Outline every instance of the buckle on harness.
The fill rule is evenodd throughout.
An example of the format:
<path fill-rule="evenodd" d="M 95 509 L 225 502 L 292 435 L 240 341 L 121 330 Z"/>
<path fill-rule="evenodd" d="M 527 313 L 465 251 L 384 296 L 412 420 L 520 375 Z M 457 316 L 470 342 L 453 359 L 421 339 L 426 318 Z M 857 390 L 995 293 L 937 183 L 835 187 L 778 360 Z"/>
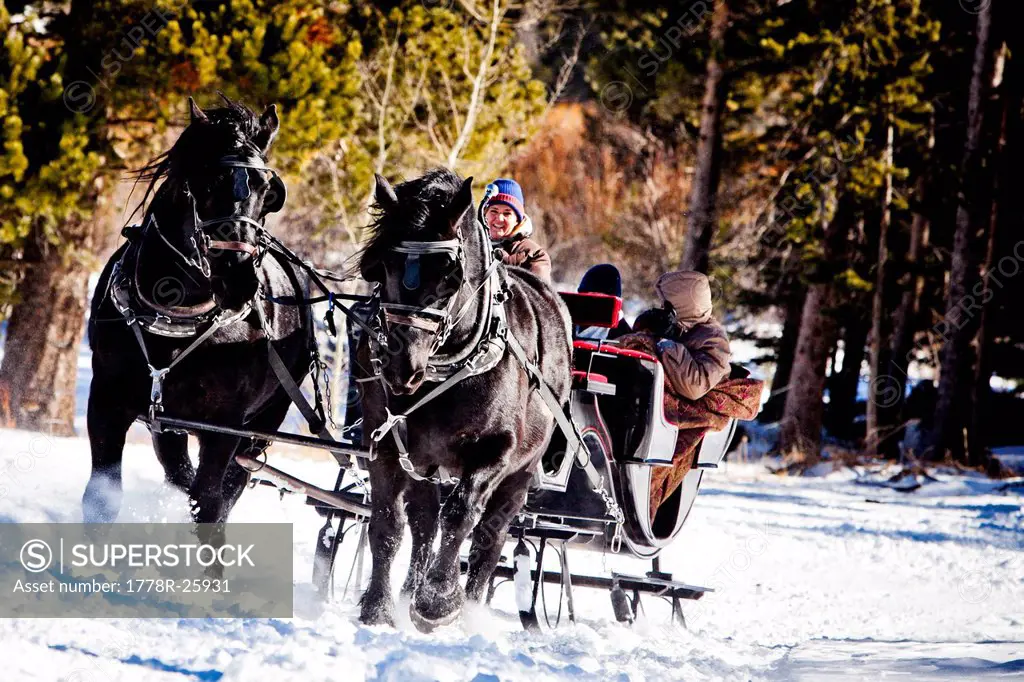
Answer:
<path fill-rule="evenodd" d="M 163 412 L 162 399 L 162 387 L 163 381 L 170 368 L 159 369 L 149 366 L 151 381 L 151 388 L 149 412 L 149 426 L 151 431 L 156 434 L 162 433 L 163 430 L 157 418 L 158 414 Z"/>
<path fill-rule="evenodd" d="M 150 395 L 151 406 L 157 411 L 162 411 L 162 385 L 165 377 L 171 368 L 156 369 L 150 365 L 151 389 L 151 397 Z"/>
<path fill-rule="evenodd" d="M 371 438 L 374 442 L 378 442 L 384 438 L 391 430 L 396 425 L 400 422 L 406 420 L 406 415 L 402 414 L 396 415 L 390 412 L 389 408 L 385 406 L 386 416 L 384 423 L 372 432 Z"/>

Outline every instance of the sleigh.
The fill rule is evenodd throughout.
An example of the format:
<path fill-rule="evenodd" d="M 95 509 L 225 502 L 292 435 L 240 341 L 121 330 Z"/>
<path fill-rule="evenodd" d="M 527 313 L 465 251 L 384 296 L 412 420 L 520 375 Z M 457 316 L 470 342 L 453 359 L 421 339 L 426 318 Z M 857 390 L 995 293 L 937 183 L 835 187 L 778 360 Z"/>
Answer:
<path fill-rule="evenodd" d="M 512 565 L 499 566 L 496 576 L 514 579 L 521 620 L 529 628 L 552 624 L 545 604 L 541 615 L 537 604 L 541 581 L 559 585 L 559 601 L 568 603 L 567 617 L 573 619 L 572 586 L 609 589 L 617 620 L 632 621 L 637 615 L 643 593 L 670 600 L 673 617 L 683 623 L 681 600 L 699 599 L 710 590 L 673 580 L 671 574 L 662 571 L 658 556 L 680 534 L 696 499 L 704 473 L 717 468 L 725 456 L 737 424 L 731 419 L 724 430 L 707 432 L 701 440 L 691 469 L 685 473 L 681 484 L 651 513 L 651 472 L 657 467 L 672 467 L 678 429 L 665 415 L 665 370 L 656 356 L 606 341 L 574 340 L 573 382 L 568 412 L 586 450 L 576 456 L 566 456 L 566 438 L 557 431 L 543 461 L 524 509 L 510 530 L 518 540 Z M 651 570 L 641 575 L 613 574 L 609 577 L 572 574 L 569 566 L 569 548 L 625 555 L 652 562 Z M 622 301 L 611 295 L 562 293 L 577 327 L 615 327 Z M 541 571 L 546 546 L 556 544 L 560 561 L 559 571 Z M 733 366 L 733 378 L 747 377 L 745 368 Z M 527 572 L 527 556 L 535 559 Z"/>
<path fill-rule="evenodd" d="M 516 544 L 493 574 L 488 601 L 503 582 L 513 581 L 520 618 L 527 629 L 556 625 L 564 609 L 567 619 L 574 620 L 573 586 L 608 590 L 616 620 L 630 622 L 638 615 L 643 594 L 670 601 L 674 620 L 683 623 L 682 601 L 699 599 L 711 589 L 680 582 L 662 570 L 658 556 L 681 532 L 697 497 L 705 471 L 719 468 L 737 427 L 733 420 L 722 430 L 707 433 L 701 441 L 691 469 L 686 472 L 681 485 L 650 514 L 651 474 L 656 467 L 672 467 L 678 429 L 665 417 L 665 371 L 657 357 L 610 342 L 575 339 L 572 386 L 567 412 L 582 448 L 570 453 L 566 436 L 557 428 L 536 475 L 525 506 L 510 526 L 510 537 Z M 280 433 L 259 433 L 160 416 L 161 427 L 189 431 L 213 431 L 330 450 L 341 466 L 334 488 L 325 489 L 300 480 L 262 460 L 238 454 L 237 462 L 253 472 L 253 481 L 302 495 L 326 518 L 317 541 L 313 581 L 317 590 L 326 597 L 333 593 L 337 553 L 345 537 L 357 535 L 357 549 L 348 582 L 359 582 L 365 557 L 370 490 L 362 466 L 370 454 L 354 442 Z M 612 327 L 617 323 L 622 300 L 604 294 L 561 294 L 577 327 Z M 651 570 L 636 575 L 615 573 L 605 576 L 573 573 L 569 563 L 570 549 L 619 555 L 650 562 Z M 553 623 L 543 587 L 545 583 L 558 585 L 558 614 Z M 545 570 L 545 557 L 553 552 L 558 556 L 558 570 Z M 733 377 L 747 376 L 746 370 L 734 365 Z"/>

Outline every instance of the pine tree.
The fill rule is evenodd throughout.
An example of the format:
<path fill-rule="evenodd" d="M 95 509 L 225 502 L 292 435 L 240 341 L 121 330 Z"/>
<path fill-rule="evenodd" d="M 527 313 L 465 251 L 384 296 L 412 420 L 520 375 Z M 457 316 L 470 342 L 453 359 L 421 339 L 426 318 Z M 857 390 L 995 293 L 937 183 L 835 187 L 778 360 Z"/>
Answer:
<path fill-rule="evenodd" d="M 852 290 L 866 290 L 871 286 L 848 262 L 847 252 L 840 246 L 856 223 L 878 234 L 876 243 L 883 243 L 879 216 L 887 210 L 905 211 L 906 203 L 895 197 L 886 209 L 887 183 L 904 181 L 908 173 L 892 159 L 889 130 L 910 138 L 919 135 L 929 108 L 921 98 L 920 78 L 928 73 L 927 46 L 937 39 L 938 26 L 923 13 L 917 0 L 860 0 L 844 7 L 830 5 L 819 13 L 778 27 L 778 37 L 766 36 L 764 46 L 802 66 L 781 75 L 787 93 L 782 110 L 792 124 L 782 153 L 797 161 L 779 195 L 778 206 L 785 215 L 773 231 L 780 245 L 791 244 L 803 250 L 809 269 L 809 300 L 805 302 L 792 377 L 785 407 L 781 447 L 786 452 L 798 449 L 811 463 L 817 459 L 820 440 L 825 361 L 836 342 L 836 305 Z"/>
<path fill-rule="evenodd" d="M 113 227 L 105 214 L 117 175 L 160 148 L 163 132 L 183 114 L 185 94 L 218 88 L 255 105 L 277 102 L 282 108 L 281 162 L 302 157 L 319 138 L 339 137 L 355 114 L 351 105 L 358 83 L 354 66 L 361 47 L 343 21 L 346 9 L 332 10 L 311 2 L 259 2 L 239 0 L 199 10 L 176 1 L 146 2 L 112 0 L 96 2 L 73 1 L 65 6 L 28 5 L 19 16 L 0 8 L 0 30 L 4 37 L 0 76 L 0 113 L 3 120 L 3 149 L 0 159 L 0 256 L 6 264 L 2 292 L 11 306 L 0 385 L 9 398 L 13 419 L 18 427 L 72 433 L 78 346 L 84 325 L 88 275 L 98 267 L 96 259 Z"/>

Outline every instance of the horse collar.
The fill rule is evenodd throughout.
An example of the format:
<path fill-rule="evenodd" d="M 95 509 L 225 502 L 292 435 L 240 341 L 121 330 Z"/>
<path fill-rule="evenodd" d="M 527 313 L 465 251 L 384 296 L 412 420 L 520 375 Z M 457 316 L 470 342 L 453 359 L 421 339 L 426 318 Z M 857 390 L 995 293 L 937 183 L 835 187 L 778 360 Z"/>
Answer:
<path fill-rule="evenodd" d="M 146 331 L 155 335 L 173 338 L 186 338 L 195 336 L 203 325 L 220 318 L 221 327 L 244 318 L 251 312 L 253 302 L 248 302 L 238 310 L 227 314 L 215 304 L 212 298 L 206 302 L 190 306 L 162 306 L 149 300 L 138 286 L 138 261 L 141 243 L 131 244 L 112 269 L 109 287 L 110 298 L 116 308 L 129 324 L 138 324 Z"/>

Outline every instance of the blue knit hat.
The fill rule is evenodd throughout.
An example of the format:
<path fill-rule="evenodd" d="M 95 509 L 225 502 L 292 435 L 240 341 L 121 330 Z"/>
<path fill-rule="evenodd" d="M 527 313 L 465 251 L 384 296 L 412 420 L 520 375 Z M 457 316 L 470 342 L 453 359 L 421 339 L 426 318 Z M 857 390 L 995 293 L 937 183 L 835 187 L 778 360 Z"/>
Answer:
<path fill-rule="evenodd" d="M 517 219 L 521 222 L 526 214 L 524 206 L 525 202 L 524 196 L 520 186 L 515 180 L 504 178 L 498 178 L 492 183 L 497 189 L 497 193 L 490 198 L 484 210 L 494 204 L 504 204 L 509 206 L 516 213 Z"/>

